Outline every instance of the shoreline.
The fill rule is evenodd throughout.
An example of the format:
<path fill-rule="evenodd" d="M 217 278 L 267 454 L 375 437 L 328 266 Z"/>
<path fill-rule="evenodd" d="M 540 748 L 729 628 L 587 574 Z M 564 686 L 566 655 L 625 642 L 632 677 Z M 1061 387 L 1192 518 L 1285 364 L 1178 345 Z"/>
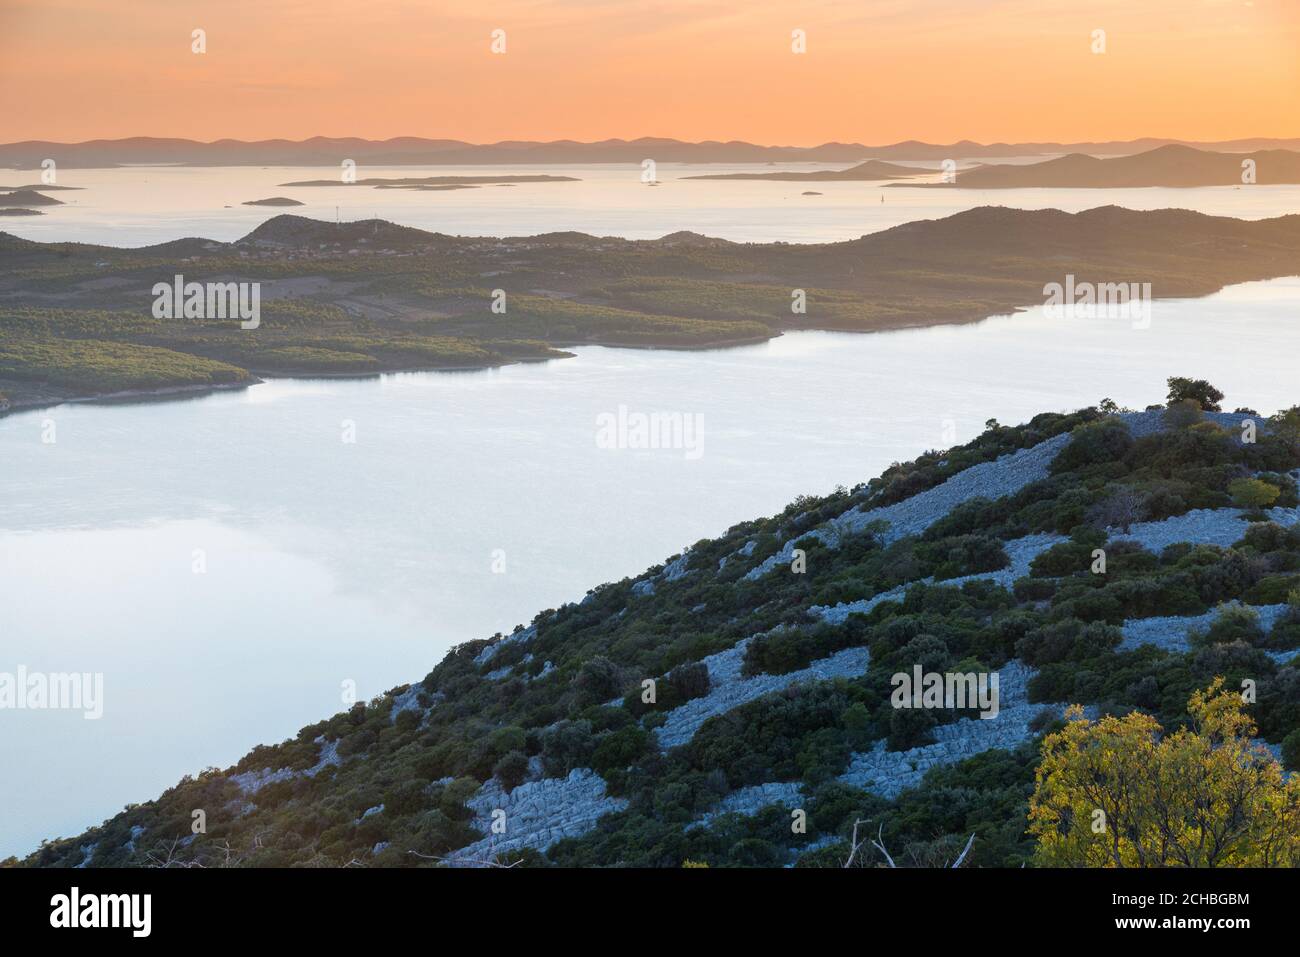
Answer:
<path fill-rule="evenodd" d="M 273 370 L 246 368 L 251 378 L 233 383 L 168 386 L 151 389 L 122 390 L 117 392 L 76 394 L 65 397 L 9 398 L 8 404 L 0 407 L 0 420 L 12 415 L 69 404 L 136 404 L 197 398 L 216 392 L 235 391 L 276 379 L 318 379 L 363 380 L 390 374 L 437 372 L 479 372 L 524 363 L 541 363 L 577 357 L 565 349 L 587 346 L 645 351 L 694 352 L 719 351 L 769 342 L 791 332 L 817 332 L 871 335 L 979 323 L 1003 316 L 1014 316 L 1043 304 L 1012 305 L 1003 310 L 975 316 L 928 319 L 914 322 L 900 321 L 885 327 L 869 329 L 837 328 L 813 325 L 784 327 L 774 330 L 771 335 L 721 340 L 693 344 L 626 342 L 611 340 L 558 341 L 549 345 L 561 355 L 524 357 L 489 363 L 451 366 L 416 366 L 388 368 L 365 372 L 322 372 L 306 370 Z M 1300 277 L 1298 273 L 1266 279 L 1226 283 L 1200 295 L 1155 297 L 1154 302 L 1203 299 L 1232 286 Z"/>

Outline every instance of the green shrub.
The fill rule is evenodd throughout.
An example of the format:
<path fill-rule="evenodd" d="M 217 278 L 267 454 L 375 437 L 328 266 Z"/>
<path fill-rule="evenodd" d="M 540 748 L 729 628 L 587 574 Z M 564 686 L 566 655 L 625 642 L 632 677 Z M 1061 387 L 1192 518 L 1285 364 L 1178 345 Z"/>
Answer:
<path fill-rule="evenodd" d="M 1097 621 L 1085 622 L 1075 619 L 1065 619 L 1031 630 L 1015 644 L 1016 654 L 1028 664 L 1038 666 L 1065 661 L 1082 661 L 1096 657 L 1119 646 L 1123 636 L 1120 628 Z"/>
<path fill-rule="evenodd" d="M 607 734 L 600 738 L 592 756 L 591 765 L 597 772 L 607 776 L 612 771 L 622 769 L 632 764 L 644 754 L 648 746 L 649 733 L 639 727 L 632 725 L 615 732 Z"/>
<path fill-rule="evenodd" d="M 1228 490 L 1234 503 L 1240 508 L 1245 509 L 1257 514 L 1272 504 L 1280 494 L 1281 490 L 1276 486 L 1258 479 L 1242 478 L 1229 483 Z"/>
<path fill-rule="evenodd" d="M 501 757 L 493 768 L 492 773 L 501 783 L 507 792 L 511 791 L 526 780 L 528 773 L 528 758 L 521 750 L 512 750 Z"/>
<path fill-rule="evenodd" d="M 1121 460 L 1133 446 L 1133 438 L 1126 424 L 1119 419 L 1105 419 L 1083 425 L 1075 429 L 1068 444 L 1058 454 L 1051 467 L 1053 473 L 1073 471 L 1089 466 Z"/>
<path fill-rule="evenodd" d="M 1284 768 L 1293 772 L 1300 772 L 1300 729 L 1295 729 L 1283 739 L 1281 747 L 1281 758 Z"/>
<path fill-rule="evenodd" d="M 542 732 L 540 737 L 542 749 L 541 753 L 545 770 L 548 776 L 564 776 L 576 768 L 589 767 L 595 747 L 591 723 L 585 720 L 562 720 Z"/>
<path fill-rule="evenodd" d="M 1226 605 L 1221 607 L 1216 617 L 1207 629 L 1193 629 L 1189 634 L 1189 643 L 1194 649 L 1234 642 L 1243 642 L 1249 645 L 1258 645 L 1264 641 L 1264 633 L 1260 623 L 1259 612 L 1247 605 Z"/>

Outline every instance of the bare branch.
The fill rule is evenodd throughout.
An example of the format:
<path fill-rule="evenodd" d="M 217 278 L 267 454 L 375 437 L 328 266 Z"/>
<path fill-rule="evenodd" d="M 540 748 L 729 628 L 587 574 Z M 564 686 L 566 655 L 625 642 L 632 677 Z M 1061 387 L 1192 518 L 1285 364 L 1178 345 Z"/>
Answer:
<path fill-rule="evenodd" d="M 873 846 L 880 850 L 886 859 L 890 868 L 897 868 L 896 863 L 883 844 L 883 821 L 878 830 L 878 835 L 877 839 L 872 841 Z"/>
<path fill-rule="evenodd" d="M 952 869 L 956 869 L 960 867 L 972 846 L 975 835 L 972 833 L 964 849 L 952 866 Z"/>
<path fill-rule="evenodd" d="M 455 861 L 481 866 L 505 869 L 513 868 L 523 863 L 523 857 L 508 864 L 503 864 L 493 860 L 459 858 Z M 408 854 L 424 859 L 446 862 L 451 862 L 453 858 L 442 856 L 424 854 L 414 850 L 408 850 Z"/>

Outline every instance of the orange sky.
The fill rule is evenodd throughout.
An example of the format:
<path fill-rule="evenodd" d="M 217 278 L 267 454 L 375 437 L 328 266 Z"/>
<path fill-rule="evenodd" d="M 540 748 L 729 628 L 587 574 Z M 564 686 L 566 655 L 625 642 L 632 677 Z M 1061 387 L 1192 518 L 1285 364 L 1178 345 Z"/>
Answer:
<path fill-rule="evenodd" d="M 1148 135 L 1210 140 L 1250 136 L 1300 136 L 1300 0 L 815 0 L 805 3 L 764 0 L 42 0 L 0 0 L 0 140 L 45 139 L 68 141 L 140 135 L 222 138 L 419 135 L 476 141 L 654 136 L 807 145 L 834 140 L 881 144 L 914 137 L 934 142 L 1125 139 Z M 506 30 L 507 53 L 496 56 L 488 49 L 493 28 Z M 807 54 L 791 53 L 791 30 L 807 31 Z M 191 53 L 191 30 L 207 31 L 207 53 Z M 1092 30 L 1105 29 L 1107 53 L 1090 52 Z"/>

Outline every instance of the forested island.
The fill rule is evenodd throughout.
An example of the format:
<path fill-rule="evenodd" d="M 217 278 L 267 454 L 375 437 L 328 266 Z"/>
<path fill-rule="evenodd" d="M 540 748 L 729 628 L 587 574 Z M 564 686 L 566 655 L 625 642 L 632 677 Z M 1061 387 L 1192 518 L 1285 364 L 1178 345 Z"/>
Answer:
<path fill-rule="evenodd" d="M 1077 213 L 983 207 L 935 220 L 913 222 L 851 241 L 809 245 L 738 243 L 682 232 L 643 242 L 569 232 L 510 238 L 453 237 L 377 221 L 330 223 L 287 214 L 276 216 L 234 243 L 187 239 L 139 249 L 28 241 L 0 232 L 0 406 L 11 410 L 75 398 L 235 387 L 265 375 L 362 375 L 394 370 L 473 368 L 562 357 L 567 346 L 594 344 L 655 348 L 713 348 L 762 341 L 794 328 L 867 332 L 977 320 L 1045 302 L 1045 285 L 1064 282 L 1149 283 L 1154 297 L 1203 296 L 1232 283 L 1300 274 L 1300 215 L 1249 222 L 1179 210 L 1134 211 L 1108 206 Z M 239 319 L 156 318 L 154 286 L 171 284 L 178 275 L 188 283 L 258 283 L 261 314 L 257 328 L 242 328 Z"/>

